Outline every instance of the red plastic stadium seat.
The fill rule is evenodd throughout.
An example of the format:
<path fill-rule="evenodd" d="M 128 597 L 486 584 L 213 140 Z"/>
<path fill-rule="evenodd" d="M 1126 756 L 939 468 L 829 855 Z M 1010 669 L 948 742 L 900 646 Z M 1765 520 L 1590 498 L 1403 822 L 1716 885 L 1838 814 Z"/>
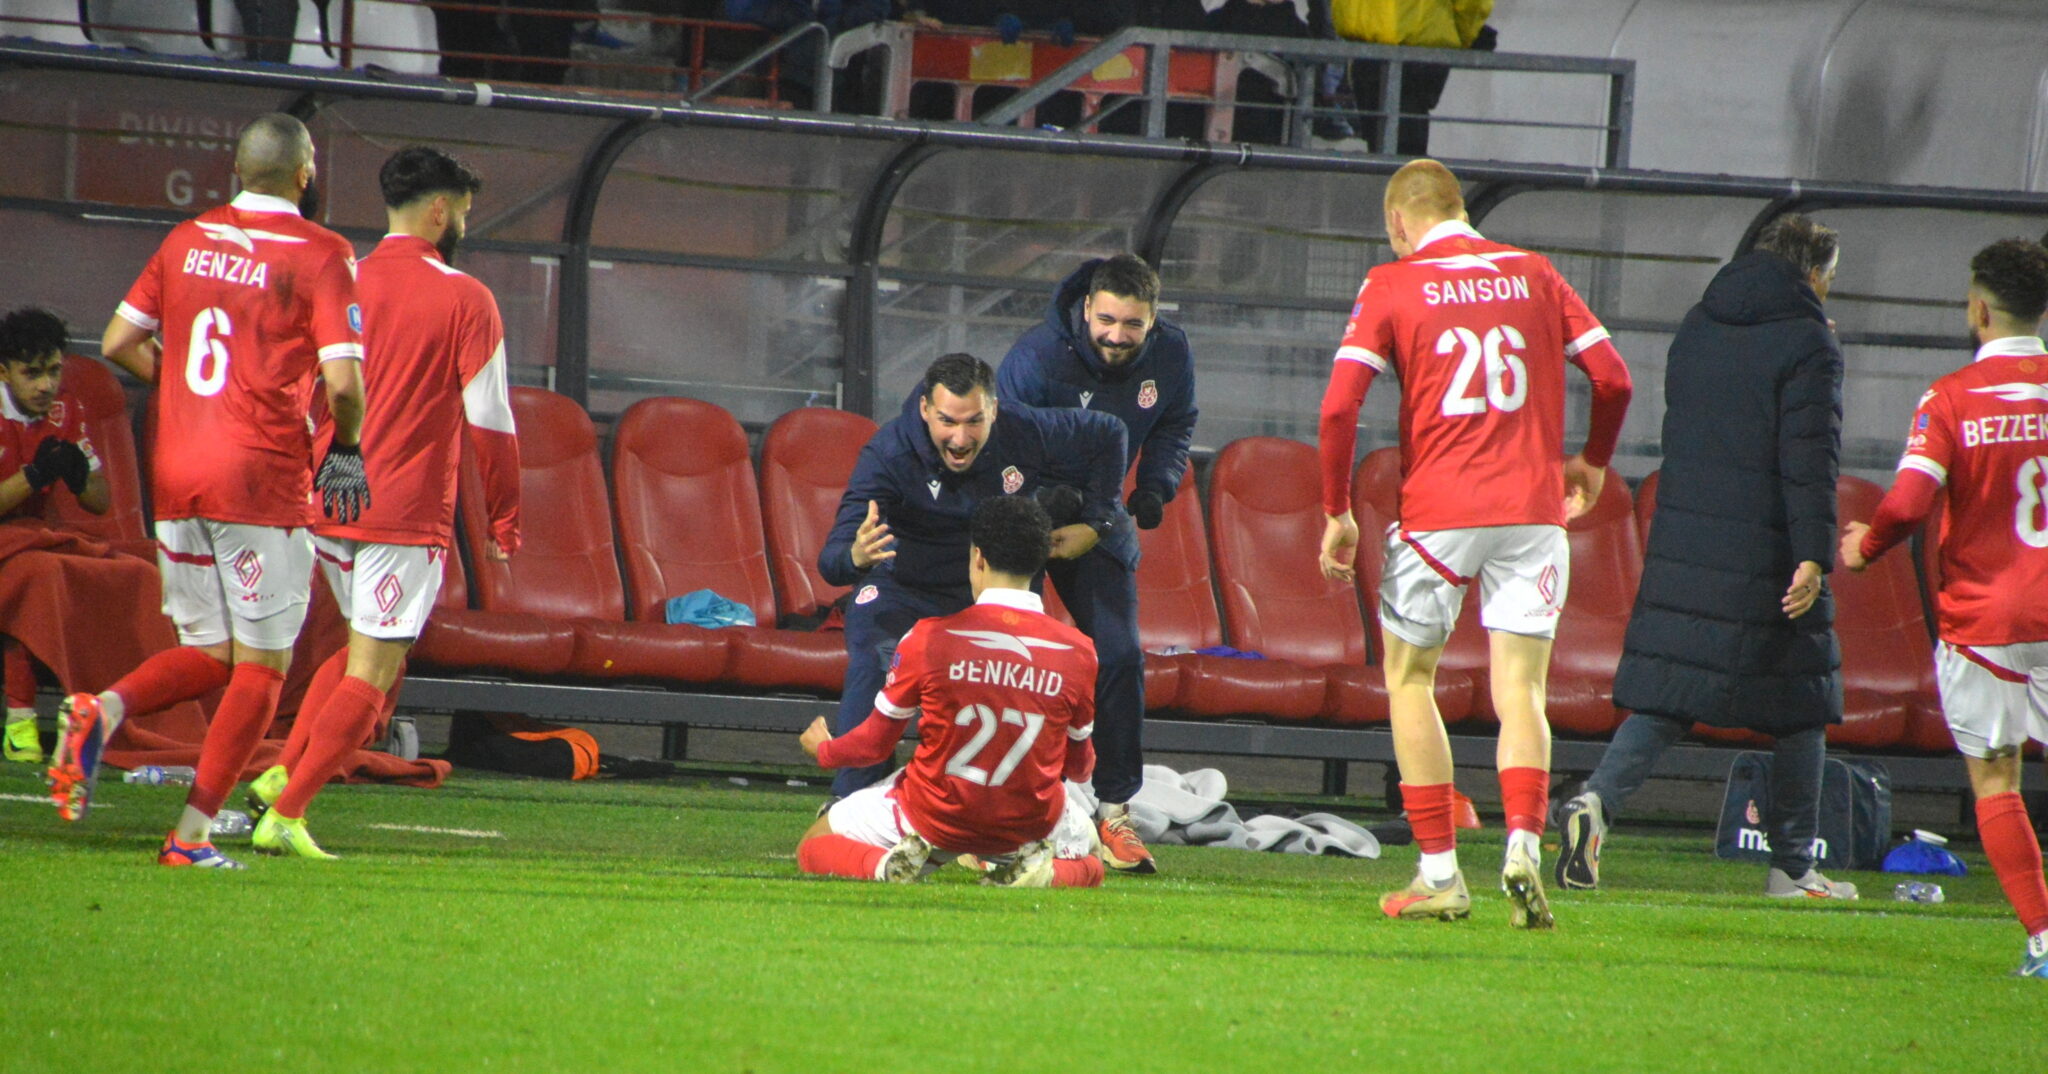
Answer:
<path fill-rule="evenodd" d="M 705 588 L 751 608 L 760 626 L 722 628 L 733 648 L 727 678 L 758 687 L 796 687 L 836 693 L 844 679 L 846 657 L 841 634 L 776 630 L 774 597 L 762 535 L 760 500 L 745 433 L 730 413 L 710 403 L 681 398 L 655 398 L 635 403 L 621 417 L 614 435 L 612 470 L 617 527 L 624 553 L 631 611 L 636 619 L 660 624 L 667 599 Z"/>
<path fill-rule="evenodd" d="M 1192 466 L 1184 474 L 1175 498 L 1165 506 L 1159 527 L 1138 532 L 1141 556 L 1136 575 L 1140 644 L 1145 651 L 1147 708 L 1162 709 L 1175 707 L 1180 701 L 1183 666 L 1201 661 L 1190 653 L 1163 657 L 1154 651 L 1176 646 L 1197 649 L 1222 645 L 1221 621 L 1215 603 L 1206 534 Z M 1132 488 L 1136 470 L 1126 476 L 1126 493 Z"/>
<path fill-rule="evenodd" d="M 576 643 L 567 669 L 573 673 L 613 677 L 651 677 L 706 682 L 720 678 L 728 663 L 729 640 L 718 631 L 658 623 L 624 622 L 625 607 L 595 429 L 581 407 L 565 397 L 534 388 L 515 387 L 510 394 L 521 450 L 522 549 L 506 562 L 493 561 L 486 550 L 488 527 L 480 478 L 472 459 L 465 456 L 459 505 L 473 573 L 471 581 L 481 611 L 535 615 L 572 624 Z"/>
<path fill-rule="evenodd" d="M 1912 556 L 1903 548 L 1860 571 L 1833 570 L 1828 580 L 1836 602 L 1836 631 L 1841 646 L 1844 695 L 1844 723 L 1827 728 L 1831 744 L 1872 748 L 1891 746 L 1901 739 L 1912 711 L 1931 691 L 1933 657 Z M 1837 482 L 1837 517 L 1844 520 L 1867 520 L 1873 515 L 1884 490 L 1864 479 L 1844 474 Z"/>
<path fill-rule="evenodd" d="M 1610 734 L 1623 717 L 1612 705 L 1612 687 L 1641 576 L 1643 551 L 1632 499 L 1625 481 L 1610 469 L 1594 509 L 1567 525 L 1571 554 L 1571 580 L 1552 653 L 1547 709 L 1552 728 L 1589 737 Z"/>
<path fill-rule="evenodd" d="M 492 670 L 539 675 L 559 674 L 567 670 L 575 647 L 574 629 L 568 622 L 523 613 L 470 610 L 468 584 L 459 552 L 445 558 L 442 585 L 429 621 L 407 657 L 414 667 L 454 671 Z"/>
<path fill-rule="evenodd" d="M 1400 461 L 1398 448 L 1387 447 L 1368 453 L 1355 469 L 1352 487 L 1353 514 L 1360 531 L 1360 546 L 1354 562 L 1357 591 L 1364 609 L 1365 620 L 1377 637 L 1379 588 L 1383 573 L 1385 532 L 1398 521 L 1400 498 Z M 1476 716 L 1491 720 L 1493 713 L 1488 683 L 1489 642 L 1478 622 L 1476 598 L 1467 600 L 1439 661 L 1436 696 L 1439 711 L 1447 724 Z"/>
<path fill-rule="evenodd" d="M 804 408 L 784 414 L 769 427 L 762 442 L 760 484 L 770 572 L 779 597 L 778 610 L 783 615 L 816 615 L 819 608 L 837 600 L 847 587 L 827 585 L 816 570 L 817 555 L 830 529 L 860 450 L 877 429 L 876 423 L 862 415 L 826 408 Z"/>
<path fill-rule="evenodd" d="M 1316 682 L 1259 684 L 1262 696 L 1271 695 L 1265 714 L 1286 720 L 1317 716 L 1344 723 L 1384 721 L 1387 717 L 1385 689 L 1366 668 L 1367 646 L 1356 597 L 1350 586 L 1323 578 L 1317 564 L 1322 524 L 1316 449 L 1297 441 L 1254 436 L 1230 443 L 1219 455 L 1211 475 L 1210 532 L 1224 611 L 1228 644 L 1288 663 Z"/>
<path fill-rule="evenodd" d="M 85 430 L 99 458 L 109 487 L 111 506 L 105 516 L 88 513 L 69 495 L 48 497 L 47 517 L 99 539 L 137 546 L 139 552 L 148 541 L 141 492 L 140 464 L 129 419 L 125 392 L 116 376 L 97 360 L 77 355 L 65 355 L 63 370 L 64 389 L 75 394 L 87 411 Z"/>

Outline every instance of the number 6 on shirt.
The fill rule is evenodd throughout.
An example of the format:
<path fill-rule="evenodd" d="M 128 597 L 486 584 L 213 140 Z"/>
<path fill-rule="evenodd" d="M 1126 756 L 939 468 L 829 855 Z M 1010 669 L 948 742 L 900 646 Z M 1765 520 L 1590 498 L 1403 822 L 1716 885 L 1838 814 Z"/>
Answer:
<path fill-rule="evenodd" d="M 185 374 L 187 385 L 196 396 L 209 397 L 219 394 L 227 384 L 229 355 L 225 340 L 231 335 L 232 327 L 227 312 L 219 307 L 210 307 L 203 310 L 195 317 L 191 331 Z"/>

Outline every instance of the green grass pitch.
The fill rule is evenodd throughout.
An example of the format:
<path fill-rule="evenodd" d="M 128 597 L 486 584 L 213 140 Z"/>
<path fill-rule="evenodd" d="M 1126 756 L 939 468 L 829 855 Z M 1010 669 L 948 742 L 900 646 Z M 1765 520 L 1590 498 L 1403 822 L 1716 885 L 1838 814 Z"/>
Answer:
<path fill-rule="evenodd" d="M 1617 834 L 1599 894 L 1552 894 L 1560 928 L 1546 935 L 1511 931 L 1496 883 L 1500 830 L 1467 834 L 1462 854 L 1476 903 L 1469 922 L 1390 923 L 1373 903 L 1414 868 L 1412 847 L 1374 863 L 1171 847 L 1159 850 L 1163 876 L 1111 878 L 1102 891 L 1008 891 L 977 888 L 957 869 L 910 888 L 802 878 L 791 855 L 819 794 L 706 780 L 573 784 L 461 776 L 441 790 L 331 787 L 313 807 L 313 830 L 341 863 L 257 858 L 240 874 L 161 870 L 150 864 L 183 790 L 102 784 L 101 807 L 75 827 L 26 797 L 42 789 L 28 766 L 6 765 L 0 785 L 0 898 L 7 937 L 0 1072 L 312 1072 L 316 1071 L 773 1072 L 1163 1071 L 2048 1071 L 2048 982 L 2010 979 L 2023 939 L 1980 855 L 1940 907 L 1893 903 L 1884 875 L 1852 875 L 1870 896 L 1855 905 L 1782 904 L 1760 897 L 1761 868 L 1716 862 L 1704 834 Z M 372 826 L 379 824 L 498 833 L 484 838 Z"/>

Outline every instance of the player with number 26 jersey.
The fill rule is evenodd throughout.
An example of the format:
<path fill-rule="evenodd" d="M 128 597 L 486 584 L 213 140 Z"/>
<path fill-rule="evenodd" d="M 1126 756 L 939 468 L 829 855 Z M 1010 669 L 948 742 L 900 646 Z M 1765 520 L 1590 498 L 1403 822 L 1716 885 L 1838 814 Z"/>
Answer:
<path fill-rule="evenodd" d="M 872 764 L 884 759 L 914 717 L 921 737 L 914 756 L 891 793 L 915 830 L 935 846 L 964 854 L 1007 854 L 1052 832 L 1066 804 L 1063 778 L 1085 779 L 1093 765 L 1092 734 L 1097 657 L 1088 636 L 1045 615 L 1038 597 L 1028 591 L 994 588 L 983 591 L 976 604 L 954 615 L 920 620 L 899 643 L 887 683 L 876 699 L 876 713 L 861 728 L 820 748 L 819 762 L 827 767 Z"/>
<path fill-rule="evenodd" d="M 1583 369 L 1593 384 L 1592 432 L 1583 454 L 1598 466 L 1610 457 L 1629 395 L 1628 375 L 1604 328 L 1547 259 L 1539 254 L 1485 239 L 1462 221 L 1450 220 L 1429 231 L 1411 256 L 1372 268 L 1365 279 L 1336 358 L 1337 366 L 1324 417 L 1325 512 L 1347 514 L 1356 417 L 1372 375 L 1393 370 L 1401 380 L 1400 440 L 1404 448 L 1401 524 L 1413 532 L 1488 526 L 1565 523 L 1561 467 L 1565 360 Z"/>
<path fill-rule="evenodd" d="M 225 522 L 284 527 L 309 526 L 317 516 L 311 500 L 313 445 L 307 415 L 320 362 L 362 358 L 360 311 L 355 303 L 353 249 L 341 235 L 301 217 L 295 205 L 281 198 L 244 191 L 230 203 L 177 225 L 156 251 L 118 309 L 119 316 L 145 330 L 159 332 L 163 342 L 153 463 L 153 511 L 157 519 L 205 518 Z"/>

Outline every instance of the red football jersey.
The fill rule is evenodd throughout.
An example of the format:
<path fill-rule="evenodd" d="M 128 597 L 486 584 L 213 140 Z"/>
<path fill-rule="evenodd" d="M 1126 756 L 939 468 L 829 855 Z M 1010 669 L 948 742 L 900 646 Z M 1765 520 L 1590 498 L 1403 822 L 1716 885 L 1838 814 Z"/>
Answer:
<path fill-rule="evenodd" d="M 493 521 L 493 535 L 508 552 L 518 547 L 518 451 L 508 393 L 503 330 L 495 298 L 481 282 L 446 264 L 432 243 L 410 235 L 389 235 L 358 265 L 357 292 L 364 312 L 365 388 L 368 404 L 364 422 L 363 457 L 372 498 L 370 506 L 350 525 L 322 521 L 315 529 L 324 535 L 388 544 L 452 546 L 458 469 L 466 421 L 484 474 Z M 331 420 L 322 431 L 323 440 L 332 436 Z"/>
<path fill-rule="evenodd" d="M 53 436 L 75 442 L 86 455 L 92 472 L 100 471 L 101 464 L 85 430 L 85 421 L 89 416 L 81 401 L 61 386 L 44 415 L 34 419 L 17 407 L 10 391 L 0 386 L 0 481 L 12 476 L 34 459 L 36 452 L 44 440 Z M 39 492 L 32 492 L 16 507 L 5 513 L 5 517 L 43 517 L 51 495 L 72 495 L 60 480 Z"/>
<path fill-rule="evenodd" d="M 1595 379 L 1596 393 L 1626 390 L 1626 372 L 1617 359 L 1589 367 L 1584 353 L 1608 340 L 1608 332 L 1544 256 L 1485 239 L 1464 223 L 1451 220 L 1431 229 L 1412 255 L 1369 270 L 1336 357 L 1382 373 L 1393 368 L 1402 385 L 1399 415 L 1403 473 L 1400 524 L 1412 531 L 1565 522 L 1562 470 L 1566 360 Z M 1351 467 L 1348 454 L 1331 466 Z M 1325 509 L 1348 511 L 1347 501 Z"/>
<path fill-rule="evenodd" d="M 999 855 L 1051 834 L 1064 808 L 1063 772 L 1069 740 L 1080 741 L 1092 734 L 1097 660 L 1091 639 L 1043 614 L 1034 594 L 988 589 L 977 604 L 953 615 L 919 621 L 899 644 L 889 678 L 875 704 L 878 711 L 899 721 L 918 716 L 920 741 L 894 793 L 915 829 L 935 845 L 956 852 Z"/>
<path fill-rule="evenodd" d="M 307 415 L 320 361 L 362 358 L 360 312 L 355 304 L 352 248 L 340 235 L 300 217 L 294 205 L 284 199 L 244 192 L 225 205 L 177 226 L 159 247 L 119 307 L 118 315 L 141 328 L 160 332 L 163 344 L 152 460 L 153 515 L 159 519 L 201 518 L 287 528 L 311 524 L 312 434 Z"/>
<path fill-rule="evenodd" d="M 2048 360 L 2039 337 L 2013 337 L 1985 343 L 1971 365 L 1938 379 L 1920 401 L 1899 469 L 1923 472 L 1949 489 L 1940 542 L 1941 584 L 1937 599 L 1940 638 L 1956 645 L 1997 645 L 2048 641 L 2048 611 L 2039 596 L 2048 590 Z"/>

